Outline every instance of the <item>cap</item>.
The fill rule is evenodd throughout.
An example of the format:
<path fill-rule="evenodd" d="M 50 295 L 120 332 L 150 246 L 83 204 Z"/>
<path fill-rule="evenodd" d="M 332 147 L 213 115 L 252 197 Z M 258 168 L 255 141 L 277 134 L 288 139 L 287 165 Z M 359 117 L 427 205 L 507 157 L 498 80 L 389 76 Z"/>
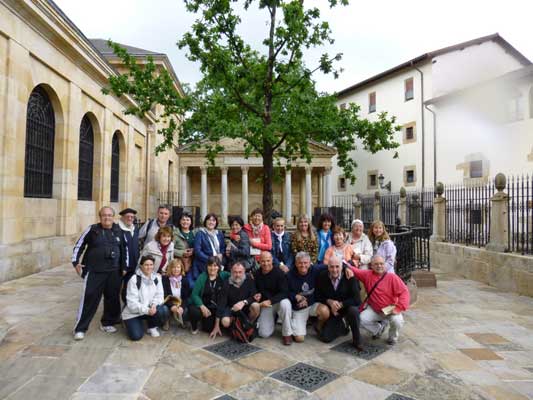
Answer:
<path fill-rule="evenodd" d="M 138 212 L 134 209 L 130 208 L 126 208 L 119 212 L 119 215 L 123 216 L 124 215 L 130 213 L 134 214 L 135 216 L 137 213 Z"/>

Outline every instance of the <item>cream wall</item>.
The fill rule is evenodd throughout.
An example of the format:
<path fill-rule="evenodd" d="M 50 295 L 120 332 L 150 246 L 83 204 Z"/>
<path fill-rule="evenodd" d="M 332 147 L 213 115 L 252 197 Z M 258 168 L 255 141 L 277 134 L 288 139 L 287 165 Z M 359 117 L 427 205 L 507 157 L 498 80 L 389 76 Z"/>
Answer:
<path fill-rule="evenodd" d="M 170 159 L 177 169 L 178 158 L 173 150 L 155 157 L 153 149 L 157 142 L 153 138 L 158 127 L 154 119 L 148 116 L 144 119 L 126 115 L 122 112 L 130 100 L 103 95 L 101 91 L 113 69 L 62 16 L 46 1 L 2 0 L 0 6 L 0 225 L 0 282 L 68 262 L 73 241 L 86 226 L 97 221 L 97 209 L 110 203 L 111 153 L 113 133 L 119 132 L 120 154 L 119 202 L 110 204 L 117 210 L 127 206 L 137 206 L 141 220 L 155 213 L 156 201 L 147 201 L 147 194 L 168 189 L 168 163 Z M 53 105 L 55 117 L 54 168 L 52 199 L 24 198 L 24 180 L 27 102 L 32 91 L 39 84 L 45 89 Z M 77 201 L 77 191 L 79 154 L 79 130 L 82 118 L 87 112 L 93 126 L 94 138 L 93 185 L 92 201 Z"/>

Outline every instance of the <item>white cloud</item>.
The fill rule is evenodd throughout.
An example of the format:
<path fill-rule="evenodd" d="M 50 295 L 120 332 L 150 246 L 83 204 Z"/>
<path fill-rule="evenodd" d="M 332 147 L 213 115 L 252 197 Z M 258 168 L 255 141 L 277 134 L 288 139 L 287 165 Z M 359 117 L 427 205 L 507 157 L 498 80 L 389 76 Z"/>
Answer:
<path fill-rule="evenodd" d="M 341 51 L 344 55 L 340 65 L 345 69 L 338 81 L 320 74 L 315 77 L 319 89 L 328 91 L 339 90 L 426 52 L 497 32 L 527 57 L 533 60 L 533 46 L 530 17 L 533 6 L 523 0 L 449 0 L 445 2 L 417 0 L 384 0 L 362 1 L 352 1 L 349 7 L 341 7 L 331 10 L 323 6 L 325 1 L 308 1 L 312 5 L 320 5 L 325 19 L 329 21 L 336 43 L 332 46 L 321 50 L 334 54 Z M 180 0 L 92 0 L 90 6 L 83 0 L 55 0 L 58 5 L 88 38 L 109 38 L 122 43 L 168 54 L 181 82 L 195 83 L 200 77 L 198 67 L 185 59 L 185 51 L 177 49 L 176 42 L 187 31 L 194 20 L 194 16 L 186 12 Z M 266 30 L 266 18 L 256 14 L 241 30 L 246 36 L 258 41 Z M 307 58 L 310 67 L 315 65 L 320 51 L 310 51 Z"/>

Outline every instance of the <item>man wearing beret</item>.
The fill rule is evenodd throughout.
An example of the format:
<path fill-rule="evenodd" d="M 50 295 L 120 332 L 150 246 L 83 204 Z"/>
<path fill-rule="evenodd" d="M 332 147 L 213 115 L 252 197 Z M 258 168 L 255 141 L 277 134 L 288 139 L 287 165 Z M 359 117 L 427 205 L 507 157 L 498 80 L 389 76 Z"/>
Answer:
<path fill-rule="evenodd" d="M 137 212 L 135 209 L 127 208 L 119 212 L 120 217 L 119 225 L 124 234 L 129 262 L 123 278 L 122 298 L 125 303 L 126 287 L 129 280 L 135 273 L 140 254 L 139 243 L 139 228 L 134 223 Z"/>

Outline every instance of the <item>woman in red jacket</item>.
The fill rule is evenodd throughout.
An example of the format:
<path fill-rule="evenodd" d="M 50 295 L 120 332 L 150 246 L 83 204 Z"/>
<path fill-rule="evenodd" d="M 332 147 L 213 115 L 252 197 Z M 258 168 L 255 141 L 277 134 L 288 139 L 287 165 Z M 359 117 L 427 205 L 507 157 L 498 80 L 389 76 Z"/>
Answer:
<path fill-rule="evenodd" d="M 248 234 L 250 241 L 250 255 L 254 256 L 258 262 L 261 251 L 271 251 L 272 246 L 271 233 L 268 225 L 263 223 L 263 211 L 258 208 L 253 210 L 250 216 L 249 223 L 244 226 L 244 231 Z"/>

